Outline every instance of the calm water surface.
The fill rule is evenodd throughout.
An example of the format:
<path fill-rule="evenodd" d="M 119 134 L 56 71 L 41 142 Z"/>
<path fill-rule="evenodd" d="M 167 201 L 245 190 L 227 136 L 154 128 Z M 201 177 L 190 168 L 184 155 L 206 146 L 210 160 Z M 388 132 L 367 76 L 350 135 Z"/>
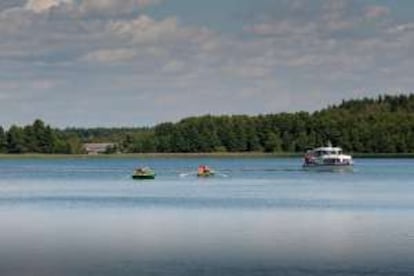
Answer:
<path fill-rule="evenodd" d="M 356 159 L 355 171 L 346 173 L 310 172 L 301 170 L 301 159 L 245 158 L 149 158 L 145 159 L 53 159 L 0 160 L 0 275 L 414 275 L 414 159 Z M 158 171 L 156 180 L 139 181 L 129 178 L 133 167 L 147 165 Z M 219 172 L 214 178 L 199 179 L 194 175 L 198 164 L 207 164 Z"/>

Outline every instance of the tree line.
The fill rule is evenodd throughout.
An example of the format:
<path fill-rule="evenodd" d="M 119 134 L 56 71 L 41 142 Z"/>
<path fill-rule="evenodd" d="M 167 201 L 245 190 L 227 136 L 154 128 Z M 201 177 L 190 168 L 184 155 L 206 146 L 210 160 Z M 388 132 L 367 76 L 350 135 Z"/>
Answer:
<path fill-rule="evenodd" d="M 53 129 L 38 119 L 30 126 L 21 127 L 13 126 L 7 131 L 0 127 L 0 151 L 6 153 L 23 153 L 27 152 L 50 153 L 83 153 L 82 144 L 88 142 L 113 142 L 118 146 L 110 152 L 140 153 L 151 152 L 173 153 L 182 152 L 186 153 L 207 152 L 302 152 L 308 148 L 325 145 L 329 141 L 349 152 L 372 153 L 414 153 L 414 94 L 393 96 L 387 95 L 371 98 L 349 100 L 312 113 L 304 112 L 272 114 L 253 116 L 242 115 L 224 116 L 215 116 L 209 115 L 186 118 L 176 123 L 169 122 L 146 128 L 87 128 Z"/>
<path fill-rule="evenodd" d="M 83 153 L 82 141 L 77 134 L 68 133 L 53 129 L 48 125 L 47 125 L 41 120 L 37 118 L 32 125 L 28 125 L 21 127 L 13 125 L 6 131 L 0 125 L 0 153 L 20 154 L 23 153 L 43 153 L 45 154 L 60 153 L 66 154 Z"/>

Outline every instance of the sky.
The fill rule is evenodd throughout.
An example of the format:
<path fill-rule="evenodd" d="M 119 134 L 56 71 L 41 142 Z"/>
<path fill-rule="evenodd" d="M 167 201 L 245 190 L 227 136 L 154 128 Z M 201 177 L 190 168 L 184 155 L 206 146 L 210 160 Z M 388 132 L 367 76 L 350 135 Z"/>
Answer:
<path fill-rule="evenodd" d="M 202 115 L 245 114 L 252 115 L 285 112 L 307 111 L 311 112 L 350 98 L 374 97 L 380 94 L 397 94 L 414 92 L 414 1 L 406 0 L 208 0 L 0 0 L 0 125 L 5 126 L 30 124 L 38 117 L 54 127 L 93 127 L 150 126 L 167 121 L 177 121 L 185 117 Z"/>

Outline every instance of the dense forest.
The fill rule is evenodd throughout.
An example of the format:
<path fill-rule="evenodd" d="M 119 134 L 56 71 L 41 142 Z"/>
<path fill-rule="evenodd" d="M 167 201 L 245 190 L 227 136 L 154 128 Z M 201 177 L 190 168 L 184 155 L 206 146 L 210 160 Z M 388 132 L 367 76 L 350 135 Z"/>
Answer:
<path fill-rule="evenodd" d="M 116 148 L 108 149 L 108 153 L 117 152 L 133 153 L 148 152 L 183 152 L 187 153 L 194 152 L 302 152 L 307 148 L 323 145 L 330 141 L 350 152 L 369 153 L 414 153 L 414 94 L 393 96 L 386 95 L 371 99 L 367 98 L 344 101 L 340 104 L 312 113 L 305 112 L 272 114 L 253 116 L 240 115 L 226 116 L 213 116 L 209 115 L 186 118 L 176 123 L 167 122 L 148 128 L 73 128 L 61 130 L 52 128 L 39 119 L 31 125 L 20 127 L 13 125 L 6 131 L 0 126 L 0 153 L 83 153 L 83 143 L 96 142 L 111 142 L 116 144 Z"/>

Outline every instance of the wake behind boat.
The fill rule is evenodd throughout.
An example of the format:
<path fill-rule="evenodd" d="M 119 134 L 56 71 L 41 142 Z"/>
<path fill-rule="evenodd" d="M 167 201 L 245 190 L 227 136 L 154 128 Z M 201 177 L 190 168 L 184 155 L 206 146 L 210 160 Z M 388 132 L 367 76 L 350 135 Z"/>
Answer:
<path fill-rule="evenodd" d="M 341 147 L 333 147 L 330 145 L 326 147 L 321 147 L 309 150 L 305 153 L 304 159 L 303 168 L 329 170 L 345 170 L 352 169 L 353 163 L 352 157 L 349 155 L 343 154 Z"/>

